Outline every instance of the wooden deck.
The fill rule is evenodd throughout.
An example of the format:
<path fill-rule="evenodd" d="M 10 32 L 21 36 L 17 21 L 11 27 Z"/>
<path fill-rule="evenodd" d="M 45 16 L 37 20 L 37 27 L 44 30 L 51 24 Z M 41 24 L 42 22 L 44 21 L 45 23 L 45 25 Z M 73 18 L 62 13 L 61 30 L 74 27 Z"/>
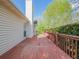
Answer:
<path fill-rule="evenodd" d="M 34 38 L 25 40 L 9 51 L 4 54 L 5 55 L 0 56 L 0 59 L 72 59 L 59 48 L 50 40 L 45 37 L 40 37 L 42 38 L 38 38 L 36 39 Z"/>

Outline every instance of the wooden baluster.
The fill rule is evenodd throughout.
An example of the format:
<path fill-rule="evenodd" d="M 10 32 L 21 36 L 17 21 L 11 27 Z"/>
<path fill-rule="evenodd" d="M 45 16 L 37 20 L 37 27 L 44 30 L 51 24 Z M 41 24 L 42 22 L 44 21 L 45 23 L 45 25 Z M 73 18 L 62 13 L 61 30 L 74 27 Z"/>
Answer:
<path fill-rule="evenodd" d="M 77 59 L 79 59 L 79 41 L 77 41 Z"/>
<path fill-rule="evenodd" d="M 69 37 L 67 40 L 67 54 L 70 55 L 69 48 L 70 50 L 69 45 L 70 47 L 69 41 Z"/>
<path fill-rule="evenodd" d="M 72 58 L 73 52 L 73 41 L 70 37 L 70 55 Z"/>
<path fill-rule="evenodd" d="M 71 58 L 75 59 L 79 59 L 77 57 L 77 40 L 74 40 L 74 44 L 73 51 L 73 57 Z"/>
<path fill-rule="evenodd" d="M 65 51 L 67 54 L 67 47 L 68 41 L 67 43 L 68 38 L 66 36 L 66 42 L 65 43 L 66 45 L 65 48 L 66 46 Z"/>

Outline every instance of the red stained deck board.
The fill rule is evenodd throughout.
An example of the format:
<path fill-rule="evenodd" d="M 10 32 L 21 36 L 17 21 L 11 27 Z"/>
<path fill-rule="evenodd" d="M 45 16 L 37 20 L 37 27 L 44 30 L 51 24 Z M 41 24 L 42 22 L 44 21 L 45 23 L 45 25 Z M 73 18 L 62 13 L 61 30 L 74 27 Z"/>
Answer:
<path fill-rule="evenodd" d="M 56 46 L 53 42 L 48 39 L 44 37 L 35 39 L 34 38 L 25 40 L 12 49 L 1 56 L 0 59 L 71 59 L 68 55 L 63 52 L 60 48 L 56 47 Z"/>

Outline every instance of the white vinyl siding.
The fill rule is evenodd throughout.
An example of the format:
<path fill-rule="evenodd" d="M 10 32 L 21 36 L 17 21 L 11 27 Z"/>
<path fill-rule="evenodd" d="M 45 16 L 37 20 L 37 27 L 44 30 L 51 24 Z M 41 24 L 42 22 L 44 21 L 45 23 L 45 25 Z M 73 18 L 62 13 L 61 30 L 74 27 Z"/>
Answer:
<path fill-rule="evenodd" d="M 0 4 L 0 55 L 1 55 L 9 50 L 15 46 L 23 40 L 24 36 L 23 37 L 24 33 L 24 21 L 21 19 L 23 18 L 21 18 L 7 9 L 7 8 Z"/>

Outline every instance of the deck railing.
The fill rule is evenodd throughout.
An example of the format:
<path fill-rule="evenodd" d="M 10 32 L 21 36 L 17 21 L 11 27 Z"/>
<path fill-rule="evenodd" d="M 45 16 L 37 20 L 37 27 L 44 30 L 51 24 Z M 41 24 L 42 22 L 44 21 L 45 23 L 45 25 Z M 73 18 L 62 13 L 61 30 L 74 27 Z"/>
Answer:
<path fill-rule="evenodd" d="M 73 58 L 71 59 L 79 59 L 79 36 L 75 36 L 62 34 L 56 34 L 55 32 L 54 36 L 54 40 L 55 38 L 54 43 L 59 47 L 66 53 L 70 56 Z"/>

